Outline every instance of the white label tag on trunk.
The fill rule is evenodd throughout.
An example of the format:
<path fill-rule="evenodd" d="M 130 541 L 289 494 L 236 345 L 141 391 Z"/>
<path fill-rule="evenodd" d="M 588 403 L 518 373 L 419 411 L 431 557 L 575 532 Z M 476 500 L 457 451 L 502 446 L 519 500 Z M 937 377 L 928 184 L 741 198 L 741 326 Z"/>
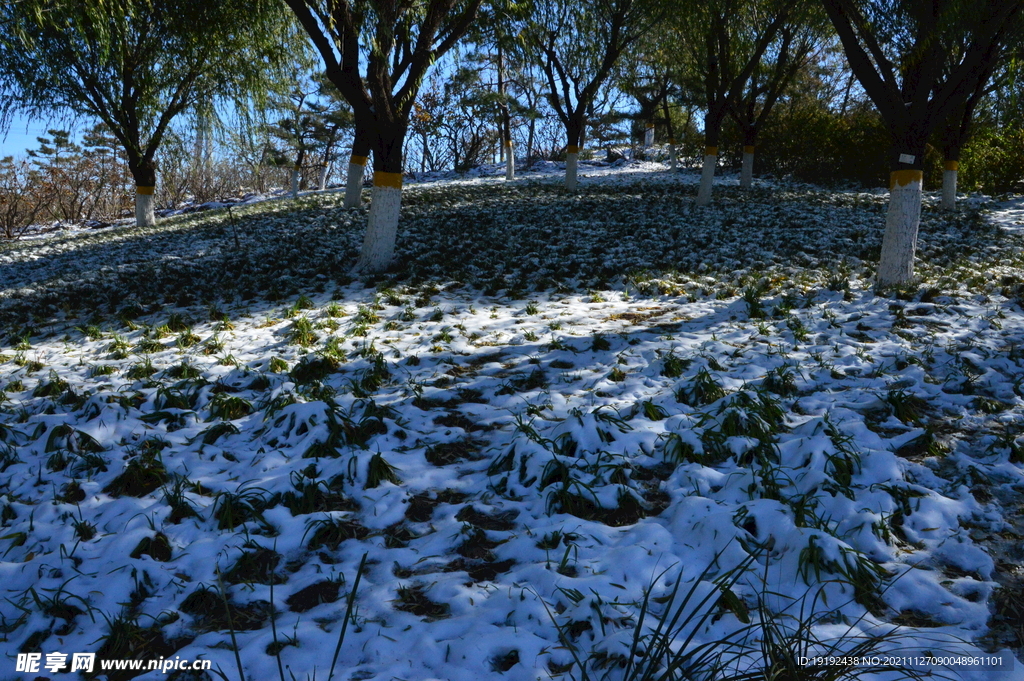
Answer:
<path fill-rule="evenodd" d="M 899 162 L 905 164 L 911 164 L 915 162 L 916 156 L 908 154 L 900 154 L 899 158 Z"/>

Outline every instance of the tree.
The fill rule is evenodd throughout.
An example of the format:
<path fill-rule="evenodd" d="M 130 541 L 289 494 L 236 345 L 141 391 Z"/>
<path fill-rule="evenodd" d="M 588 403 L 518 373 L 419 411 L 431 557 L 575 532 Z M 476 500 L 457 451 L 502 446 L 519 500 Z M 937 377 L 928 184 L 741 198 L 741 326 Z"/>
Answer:
<path fill-rule="evenodd" d="M 46 192 L 48 188 L 39 179 L 37 170 L 33 169 L 27 161 L 8 156 L 0 159 L 0 237 L 11 240 L 19 238 L 45 209 L 51 198 Z"/>
<path fill-rule="evenodd" d="M 279 164 L 284 160 L 290 167 L 290 189 L 292 198 L 297 198 L 300 187 L 302 169 L 307 155 L 316 145 L 314 134 L 314 120 L 309 109 L 309 100 L 314 93 L 314 86 L 309 83 L 300 83 L 298 78 L 293 78 L 294 85 L 288 95 L 277 98 L 277 108 L 285 114 L 269 127 L 270 136 L 285 143 L 289 151 L 277 149 L 274 157 Z"/>
<path fill-rule="evenodd" d="M 789 87 L 797 73 L 806 65 L 821 41 L 822 27 L 818 14 L 819 6 L 809 0 L 800 0 L 789 10 L 789 18 L 757 64 L 733 105 L 729 109 L 729 113 L 740 129 L 743 145 L 740 186 L 746 188 L 752 187 L 754 157 L 759 134 L 778 100 Z"/>
<path fill-rule="evenodd" d="M 944 122 L 978 89 L 1024 8 L 1024 0 L 935 0 L 925 3 L 913 0 L 823 0 L 825 9 L 840 38 L 852 70 L 882 116 L 890 137 L 890 198 L 876 284 L 881 288 L 909 284 L 913 278 L 913 265 L 920 217 L 925 145 L 936 126 Z M 955 45 L 963 46 L 950 59 L 946 60 Z M 944 64 L 949 75 L 943 77 Z"/>
<path fill-rule="evenodd" d="M 515 177 L 515 159 L 512 135 L 512 118 L 514 111 L 522 110 L 522 106 L 508 91 L 510 71 L 515 71 L 526 59 L 525 46 L 521 38 L 521 27 L 528 17 L 531 3 L 523 0 L 492 0 L 482 7 L 477 20 L 472 27 L 468 36 L 469 41 L 479 46 L 481 52 L 478 58 L 491 62 L 496 72 L 494 103 L 498 112 L 497 123 L 506 170 L 506 181 L 512 181 Z"/>
<path fill-rule="evenodd" d="M 599 91 L 610 77 L 621 55 L 661 17 L 654 2 L 639 0 L 599 0 L 583 3 L 572 0 L 538 0 L 536 14 L 528 29 L 528 38 L 547 80 L 547 95 L 551 106 L 565 130 L 566 142 L 566 187 L 572 191 L 576 189 L 579 152 L 583 147 L 587 120 Z"/>
<path fill-rule="evenodd" d="M 259 90 L 281 54 L 286 15 L 275 0 L 223 0 L 197 3 L 192 0 L 23 0 L 0 7 L 0 23 L 7 26 L 0 37 L 0 93 L 5 94 L 3 107 L 36 115 L 55 110 L 67 110 L 102 120 L 124 150 L 136 187 L 136 216 L 138 226 L 155 224 L 153 197 L 156 181 L 156 153 L 172 119 L 197 103 Z"/>
<path fill-rule="evenodd" d="M 954 210 L 956 204 L 957 180 L 961 151 L 970 139 L 976 110 L 984 98 L 996 91 L 1006 89 L 1014 70 L 1014 50 L 1021 47 L 1020 31 L 1024 29 L 1023 16 L 1018 14 L 1016 29 L 1009 33 L 1014 44 L 1001 46 L 998 59 L 993 59 L 988 63 L 984 74 L 977 81 L 976 87 L 968 96 L 957 103 L 941 128 L 941 144 L 944 160 L 944 166 L 940 207 L 945 210 Z M 944 78 L 948 78 L 956 66 L 964 46 L 960 44 L 949 50 Z"/>
<path fill-rule="evenodd" d="M 991 69 L 988 75 L 979 80 L 975 90 L 951 111 L 942 129 L 942 149 L 944 161 L 940 207 L 944 210 L 954 210 L 956 205 L 957 179 L 961 151 L 969 139 L 975 111 L 981 99 L 993 89 L 990 85 Z"/>
<path fill-rule="evenodd" d="M 318 177 L 318 190 L 326 189 L 328 175 L 333 164 L 336 160 L 336 149 L 348 131 L 354 128 L 354 121 L 352 113 L 335 87 L 326 80 L 318 78 L 318 97 L 309 103 L 309 107 L 313 129 L 311 135 L 315 143 L 315 147 L 321 159 Z"/>
<path fill-rule="evenodd" d="M 704 206 L 710 204 L 714 176 L 718 158 L 722 126 L 731 109 L 743 99 L 744 90 L 750 90 L 753 101 L 761 96 L 760 88 L 750 84 L 761 65 L 767 51 L 788 24 L 798 0 L 709 0 L 705 2 L 687 5 L 686 10 L 678 15 L 679 29 L 684 38 L 684 54 L 686 58 L 681 84 L 693 94 L 699 94 L 703 100 L 705 149 L 697 205 Z"/>
<path fill-rule="evenodd" d="M 669 97 L 673 90 L 671 60 L 658 48 L 663 36 L 655 34 L 640 42 L 631 59 L 624 63 L 616 78 L 617 86 L 637 102 L 639 109 L 629 117 L 643 130 L 643 144 L 644 150 L 653 145 L 656 124 L 659 114 L 666 116 L 663 121 L 668 131 L 671 169 L 675 171 L 676 163 L 675 141 L 668 109 Z"/>
<path fill-rule="evenodd" d="M 432 64 L 456 45 L 472 24 L 481 0 L 428 0 L 418 3 L 390 0 L 366 2 L 346 0 L 286 0 L 319 52 L 326 66 L 326 76 L 338 89 L 353 109 L 356 128 L 355 152 L 368 137 L 373 153 L 374 185 L 362 252 L 355 270 L 373 273 L 386 269 L 393 260 L 401 202 L 404 142 L 415 100 L 424 77 Z"/>

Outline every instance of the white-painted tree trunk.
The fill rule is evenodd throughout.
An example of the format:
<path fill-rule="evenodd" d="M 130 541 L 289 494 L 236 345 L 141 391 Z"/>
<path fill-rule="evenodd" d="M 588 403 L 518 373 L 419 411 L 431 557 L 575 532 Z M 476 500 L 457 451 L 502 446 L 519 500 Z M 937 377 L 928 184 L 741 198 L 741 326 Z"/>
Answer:
<path fill-rule="evenodd" d="M 361 194 L 365 169 L 365 163 L 350 162 L 348 168 L 344 206 L 346 208 L 357 208 L 361 206 Z"/>
<path fill-rule="evenodd" d="M 388 267 L 394 254 L 400 212 L 402 189 L 390 186 L 374 186 L 371 195 L 371 203 L 361 255 L 355 271 L 366 273 L 382 271 Z"/>
<path fill-rule="evenodd" d="M 741 188 L 752 188 L 754 153 L 754 147 L 745 145 L 742 157 L 740 184 Z"/>
<path fill-rule="evenodd" d="M 568 190 L 576 190 L 578 185 L 578 161 L 579 155 L 577 151 L 566 155 L 566 168 L 565 185 Z"/>
<path fill-rule="evenodd" d="M 291 170 L 291 195 L 293 199 L 296 199 L 298 196 L 300 177 L 300 168 L 296 167 Z"/>
<path fill-rule="evenodd" d="M 921 208 L 922 171 L 903 170 L 892 173 L 889 203 L 878 271 L 877 285 L 882 288 L 907 284 L 912 281 L 914 260 Z"/>
<path fill-rule="evenodd" d="M 706 153 L 703 160 L 701 181 L 699 187 L 697 201 L 697 206 L 706 206 L 710 204 L 711 200 L 713 183 L 717 162 L 717 149 L 715 154 Z"/>
<path fill-rule="evenodd" d="M 675 171 L 677 168 L 677 154 L 675 140 L 670 140 L 669 144 L 669 148 L 670 170 Z"/>
<path fill-rule="evenodd" d="M 947 160 L 943 174 L 942 189 L 941 208 L 945 210 L 954 210 L 956 206 L 958 168 L 955 162 L 948 162 Z"/>
<path fill-rule="evenodd" d="M 644 148 L 647 149 L 653 146 L 654 142 L 655 126 L 649 123 L 645 130 L 644 141 Z"/>
<path fill-rule="evenodd" d="M 506 143 L 504 148 L 505 156 L 505 178 L 507 181 L 511 181 L 515 179 L 515 162 L 513 145 L 511 141 Z"/>
<path fill-rule="evenodd" d="M 324 164 L 321 168 L 319 172 L 318 181 L 318 188 L 321 192 L 327 188 L 327 179 L 329 174 L 330 168 L 329 164 Z"/>
<path fill-rule="evenodd" d="M 155 226 L 154 200 L 153 187 L 136 187 L 135 206 L 136 226 L 140 228 L 145 227 L 151 227 Z"/>

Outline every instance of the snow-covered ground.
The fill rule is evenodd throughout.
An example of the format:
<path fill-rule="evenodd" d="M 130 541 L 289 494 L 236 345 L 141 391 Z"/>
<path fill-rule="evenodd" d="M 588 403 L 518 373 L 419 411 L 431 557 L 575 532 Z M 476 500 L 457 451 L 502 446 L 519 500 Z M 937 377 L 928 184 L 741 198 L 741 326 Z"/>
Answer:
<path fill-rule="evenodd" d="M 16 652 L 99 652 L 102 658 L 205 658 L 237 680 L 234 639 L 248 679 L 326 678 L 361 558 L 366 556 L 335 679 L 583 678 L 578 661 L 620 679 L 638 626 L 644 650 L 663 611 L 683 610 L 676 650 L 696 655 L 707 642 L 731 671 L 764 665 L 762 624 L 803 635 L 785 642 L 797 656 L 849 650 L 868 636 L 889 633 L 870 653 L 908 655 L 1022 651 L 1024 592 L 1024 398 L 1024 264 L 1018 232 L 1024 203 L 980 201 L 950 217 L 926 205 L 920 242 L 922 285 L 891 298 L 874 295 L 870 277 L 881 236 L 885 195 L 766 183 L 744 194 L 726 177 L 709 209 L 693 207 L 695 173 L 666 173 L 662 165 L 585 166 L 577 195 L 559 189 L 555 167 L 522 174 L 512 186 L 490 175 L 408 183 L 395 273 L 368 281 L 349 278 L 367 213 L 342 209 L 337 191 L 174 217 L 145 232 L 126 228 L 50 234 L 0 251 L 0 319 L 7 341 L 0 370 L 0 501 L 1 679 L 14 678 Z M 945 670 L 954 679 L 1024 679 L 1020 662 L 1003 675 L 961 667 Z M 151 672 L 138 678 L 206 678 Z"/>

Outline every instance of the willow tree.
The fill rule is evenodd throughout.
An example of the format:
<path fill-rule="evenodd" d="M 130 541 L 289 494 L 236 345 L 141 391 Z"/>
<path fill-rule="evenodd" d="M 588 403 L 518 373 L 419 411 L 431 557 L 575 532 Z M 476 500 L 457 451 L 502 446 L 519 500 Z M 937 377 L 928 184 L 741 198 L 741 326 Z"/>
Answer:
<path fill-rule="evenodd" d="M 618 60 L 658 19 L 658 3 L 651 0 L 593 0 L 589 2 L 578 2 L 574 0 L 536 0 L 536 13 L 528 29 L 528 39 L 547 81 L 547 98 L 566 134 L 566 167 L 565 186 L 572 191 L 577 187 L 578 157 L 583 145 L 588 116 L 601 89 L 612 74 Z"/>
<path fill-rule="evenodd" d="M 172 120 L 195 104 L 262 90 L 271 69 L 282 56 L 289 16 L 276 0 L 220 0 L 211 3 L 188 0 L 25 0 L 0 6 L 0 25 L 6 26 L 0 37 L 0 106 L 34 117 L 65 110 L 101 120 L 124 150 L 136 188 L 136 222 L 138 226 L 154 225 L 154 193 L 157 179 L 156 154 Z"/>
<path fill-rule="evenodd" d="M 730 111 L 739 102 L 755 75 L 761 71 L 762 60 L 790 21 L 794 10 L 802 0 L 709 0 L 699 3 L 689 3 L 676 17 L 683 40 L 681 83 L 694 97 L 703 99 L 705 148 L 697 204 L 704 207 L 711 202 L 713 181 L 718 159 L 722 126 Z"/>
<path fill-rule="evenodd" d="M 637 110 L 629 116 L 643 131 L 643 148 L 648 150 L 654 143 L 654 134 L 659 115 L 663 114 L 669 144 L 671 169 L 675 170 L 676 164 L 675 142 L 669 110 L 669 96 L 672 90 L 671 60 L 658 50 L 658 40 L 661 36 L 652 34 L 632 51 L 631 58 L 623 63 L 615 79 L 617 87 L 636 101 Z"/>
<path fill-rule="evenodd" d="M 751 188 L 753 181 L 753 167 L 758 137 L 775 105 L 790 86 L 798 72 L 810 62 L 823 40 L 825 19 L 816 0 L 799 0 L 789 8 L 787 21 L 782 25 L 777 35 L 755 67 L 737 99 L 729 109 L 729 114 L 740 130 L 743 146 L 740 187 Z"/>
<path fill-rule="evenodd" d="M 945 210 L 954 210 L 956 205 L 958 175 L 961 152 L 972 136 L 975 113 L 979 105 L 994 92 L 1009 90 L 1016 71 L 1020 69 L 1020 52 L 1024 42 L 1024 11 L 1016 16 L 1016 24 L 1008 33 L 1010 44 L 1001 46 L 998 58 L 989 61 L 985 73 L 978 79 L 975 89 L 958 103 L 940 129 L 941 140 L 940 144 L 944 159 L 944 165 L 940 207 Z M 957 65 L 964 46 L 961 42 L 949 49 L 944 77 L 948 77 Z"/>
<path fill-rule="evenodd" d="M 505 179 L 511 181 L 515 179 L 515 154 L 512 135 L 512 116 L 514 110 L 522 111 L 524 107 L 509 93 L 510 75 L 522 70 L 523 62 L 528 62 L 522 38 L 522 25 L 529 15 L 532 3 L 527 0 L 492 0 L 481 7 L 478 18 L 467 35 L 467 41 L 476 45 L 486 59 L 492 63 L 496 75 L 494 102 L 497 106 L 498 118 L 497 124 L 505 167 Z"/>
<path fill-rule="evenodd" d="M 956 204 L 959 164 L 962 149 L 970 138 L 972 125 L 976 108 L 985 95 L 990 93 L 996 87 L 990 84 L 991 73 L 979 82 L 974 91 L 954 108 L 948 117 L 942 129 L 941 146 L 944 160 L 940 207 L 944 210 L 955 210 Z"/>
<path fill-rule="evenodd" d="M 822 0 L 842 43 L 851 68 L 880 113 L 890 137 L 890 196 L 876 285 L 883 288 L 908 284 L 913 281 L 913 268 L 920 217 L 925 146 L 936 127 L 951 118 L 991 72 L 991 63 L 998 58 L 1001 46 L 1012 36 L 1013 29 L 1024 8 L 1024 0 L 935 0 L 925 3 L 918 0 Z"/>
<path fill-rule="evenodd" d="M 426 0 L 414 3 L 403 0 L 286 0 L 325 62 L 326 75 L 353 109 L 356 128 L 355 153 L 361 140 L 369 140 L 373 155 L 373 189 L 367 227 L 357 271 L 374 272 L 386 269 L 393 259 L 401 204 L 404 143 L 415 101 L 424 78 L 432 64 L 456 45 L 473 22 L 481 0 Z"/>

